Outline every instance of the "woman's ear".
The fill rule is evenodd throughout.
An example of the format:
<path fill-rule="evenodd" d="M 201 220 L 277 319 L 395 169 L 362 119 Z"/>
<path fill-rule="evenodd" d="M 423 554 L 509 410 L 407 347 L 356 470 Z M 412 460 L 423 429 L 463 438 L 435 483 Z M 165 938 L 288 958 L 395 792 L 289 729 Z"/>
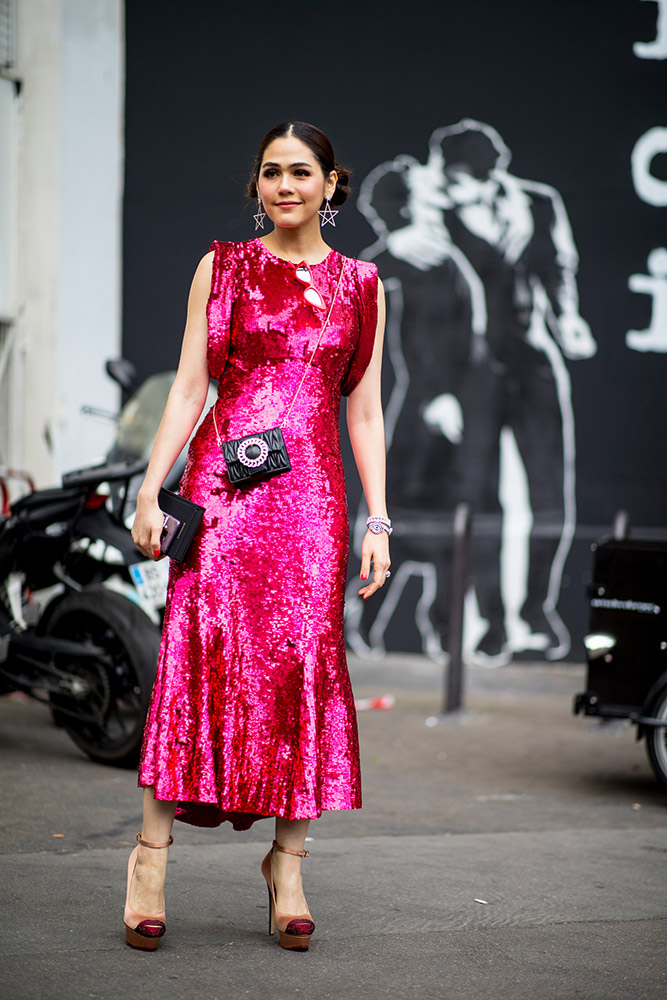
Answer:
<path fill-rule="evenodd" d="M 325 197 L 332 197 L 335 190 L 338 178 L 338 174 L 334 169 L 330 173 L 325 186 Z"/>

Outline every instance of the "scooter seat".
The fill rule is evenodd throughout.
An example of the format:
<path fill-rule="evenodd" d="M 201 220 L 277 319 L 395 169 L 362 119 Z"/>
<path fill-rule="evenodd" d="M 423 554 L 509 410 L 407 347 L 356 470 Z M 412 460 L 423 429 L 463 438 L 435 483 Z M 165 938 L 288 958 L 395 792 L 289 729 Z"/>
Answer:
<path fill-rule="evenodd" d="M 145 471 L 147 464 L 146 460 L 131 460 L 133 461 L 118 462 L 85 468 L 65 473 L 62 477 L 62 483 L 64 487 L 92 487 L 104 482 L 113 482 L 129 479 Z"/>

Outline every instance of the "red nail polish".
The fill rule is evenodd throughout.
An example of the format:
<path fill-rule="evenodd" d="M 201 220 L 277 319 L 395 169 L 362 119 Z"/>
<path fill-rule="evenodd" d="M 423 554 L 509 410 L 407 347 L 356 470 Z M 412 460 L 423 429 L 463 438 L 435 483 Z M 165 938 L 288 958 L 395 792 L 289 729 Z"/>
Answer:
<path fill-rule="evenodd" d="M 367 578 L 367 574 L 363 573 L 361 573 L 360 577 L 362 580 L 366 580 Z"/>
<path fill-rule="evenodd" d="M 154 558 L 157 558 L 161 553 L 160 554 L 160 549 L 155 549 L 154 548 L 153 553 Z"/>

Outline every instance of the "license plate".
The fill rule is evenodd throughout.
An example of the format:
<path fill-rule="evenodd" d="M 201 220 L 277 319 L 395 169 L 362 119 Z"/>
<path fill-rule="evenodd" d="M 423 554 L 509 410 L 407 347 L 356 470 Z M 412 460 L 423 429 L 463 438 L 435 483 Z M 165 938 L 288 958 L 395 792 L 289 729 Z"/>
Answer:
<path fill-rule="evenodd" d="M 169 559 L 165 558 L 158 561 L 146 560 L 129 566 L 132 581 L 141 599 L 156 610 L 165 607 L 166 595 L 169 572 Z"/>

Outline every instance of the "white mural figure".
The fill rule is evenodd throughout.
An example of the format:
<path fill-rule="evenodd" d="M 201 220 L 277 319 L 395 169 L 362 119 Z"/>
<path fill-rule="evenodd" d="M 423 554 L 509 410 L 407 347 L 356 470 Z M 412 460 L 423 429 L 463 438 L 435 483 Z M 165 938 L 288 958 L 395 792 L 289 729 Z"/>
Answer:
<path fill-rule="evenodd" d="M 574 428 L 568 373 L 563 359 L 589 359 L 597 350 L 588 325 L 580 315 L 575 277 L 578 260 L 567 215 L 558 191 L 547 185 L 518 178 L 509 172 L 511 153 L 495 129 L 470 118 L 432 133 L 426 164 L 406 155 L 379 166 L 362 183 L 358 205 L 379 237 L 364 255 L 375 260 L 388 289 L 390 324 L 397 326 L 401 359 L 400 414 L 393 394 L 386 412 L 397 412 L 389 427 L 388 491 L 394 520 L 403 526 L 392 538 L 394 564 L 403 562 L 438 584 L 429 615 L 432 630 L 447 644 L 447 521 L 457 501 L 469 500 L 475 512 L 473 564 L 475 602 L 484 625 L 469 649 L 481 663 L 501 663 L 519 650 L 538 649 L 553 659 L 566 655 L 570 635 L 556 611 L 563 568 L 574 530 Z M 401 597 L 408 585 L 406 574 L 397 572 L 374 619 L 349 596 L 349 640 L 357 652 L 380 651 Z M 432 652 L 436 644 L 424 625 L 424 595 L 422 591 L 418 626 L 424 652 Z M 522 526 L 517 536 L 507 531 L 509 521 Z"/>
<path fill-rule="evenodd" d="M 649 255 L 647 263 L 649 274 L 634 274 L 629 277 L 628 284 L 631 291 L 652 296 L 652 311 L 649 326 L 643 330 L 629 330 L 626 335 L 626 345 L 633 350 L 644 352 L 650 351 L 667 354 L 667 248 L 656 248 Z"/>
<path fill-rule="evenodd" d="M 633 45 L 633 52 L 638 58 L 647 59 L 667 59 L 667 0 L 650 0 L 650 2 L 656 2 L 658 6 L 656 32 L 656 39 L 650 42 L 635 42 Z"/>

